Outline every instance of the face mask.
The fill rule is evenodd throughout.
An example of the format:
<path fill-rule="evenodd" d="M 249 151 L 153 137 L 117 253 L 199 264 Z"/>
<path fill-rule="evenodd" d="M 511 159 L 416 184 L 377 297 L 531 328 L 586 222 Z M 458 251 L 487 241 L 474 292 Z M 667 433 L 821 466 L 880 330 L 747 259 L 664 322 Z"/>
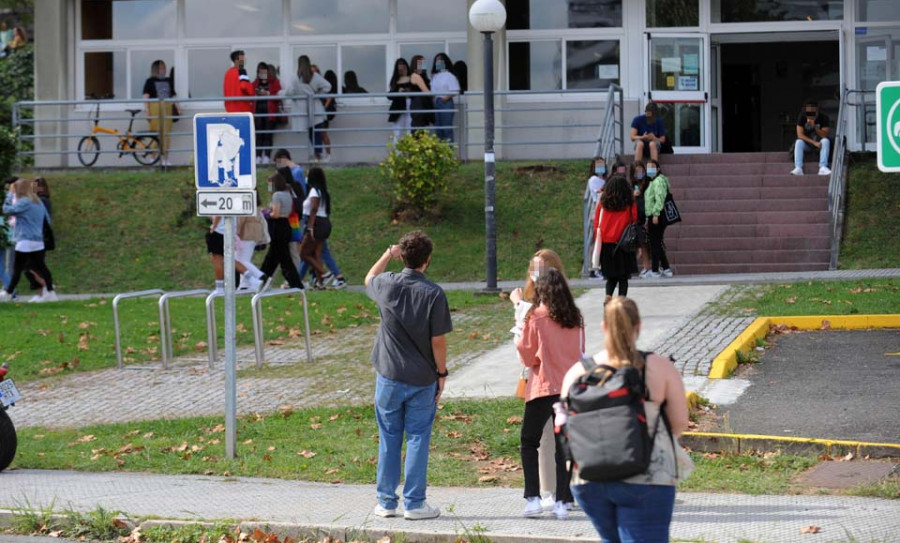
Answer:
<path fill-rule="evenodd" d="M 604 166 L 597 166 L 595 169 L 595 174 L 599 176 L 605 175 L 606 171 L 606 167 Z"/>
<path fill-rule="evenodd" d="M 635 174 L 635 178 L 639 180 L 642 180 L 645 176 L 646 175 L 642 172 L 636 172 Z"/>
<path fill-rule="evenodd" d="M 658 172 L 657 171 L 656 169 L 652 169 L 652 168 L 647 170 L 647 176 L 648 176 L 652 178 L 656 176 Z"/>
<path fill-rule="evenodd" d="M 263 81 L 267 80 L 267 72 L 261 72 L 258 74 L 258 78 Z"/>
<path fill-rule="evenodd" d="M 442 71 L 445 69 L 445 65 L 443 61 L 438 61 L 435 65 L 436 71 Z"/>
<path fill-rule="evenodd" d="M 816 111 L 814 110 L 807 110 L 806 109 L 805 114 L 807 117 L 815 117 L 816 115 Z"/>
<path fill-rule="evenodd" d="M 273 192 L 273 185 L 272 183 L 268 183 L 267 186 L 268 192 Z"/>
<path fill-rule="evenodd" d="M 164 79 L 166 78 L 166 74 L 165 71 L 164 71 L 157 73 L 157 78 L 160 79 Z"/>

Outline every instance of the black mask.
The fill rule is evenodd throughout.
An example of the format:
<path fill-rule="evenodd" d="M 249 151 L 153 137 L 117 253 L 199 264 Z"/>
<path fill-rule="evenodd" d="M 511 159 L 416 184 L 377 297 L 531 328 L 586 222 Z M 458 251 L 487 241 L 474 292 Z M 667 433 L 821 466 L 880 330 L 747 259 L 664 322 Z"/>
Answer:
<path fill-rule="evenodd" d="M 815 117 L 817 114 L 816 110 L 806 110 L 804 114 L 808 117 Z"/>

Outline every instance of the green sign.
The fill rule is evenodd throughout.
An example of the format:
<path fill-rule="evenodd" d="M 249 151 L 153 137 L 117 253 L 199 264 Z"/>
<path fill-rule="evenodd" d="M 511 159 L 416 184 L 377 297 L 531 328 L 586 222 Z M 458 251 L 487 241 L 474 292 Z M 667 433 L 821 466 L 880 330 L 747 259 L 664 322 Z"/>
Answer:
<path fill-rule="evenodd" d="M 884 172 L 900 172 L 900 82 L 881 82 L 876 89 L 877 123 L 877 160 L 879 169 Z"/>

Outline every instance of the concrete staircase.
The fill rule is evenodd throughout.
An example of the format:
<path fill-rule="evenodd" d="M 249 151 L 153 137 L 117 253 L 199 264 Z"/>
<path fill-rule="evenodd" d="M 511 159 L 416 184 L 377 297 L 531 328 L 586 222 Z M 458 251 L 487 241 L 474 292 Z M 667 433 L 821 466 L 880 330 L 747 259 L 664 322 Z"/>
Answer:
<path fill-rule="evenodd" d="M 830 238 L 828 204 L 828 176 L 817 176 L 817 163 L 809 162 L 804 165 L 805 176 L 791 176 L 792 163 L 786 152 L 694 155 L 662 155 L 661 170 L 670 180 L 672 194 L 683 216 L 682 222 L 666 230 L 666 242 L 670 264 L 678 274 L 777 272 L 828 270 Z"/>

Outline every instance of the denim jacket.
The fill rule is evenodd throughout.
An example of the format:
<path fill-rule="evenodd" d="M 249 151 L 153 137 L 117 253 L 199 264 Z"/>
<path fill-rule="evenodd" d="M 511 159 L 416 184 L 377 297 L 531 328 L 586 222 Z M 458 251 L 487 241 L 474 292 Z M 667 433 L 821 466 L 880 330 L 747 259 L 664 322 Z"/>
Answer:
<path fill-rule="evenodd" d="M 7 193 L 3 209 L 4 214 L 16 217 L 13 236 L 14 241 L 43 241 L 43 221 L 46 216 L 49 223 L 49 217 L 44 206 L 40 201 L 34 202 L 27 198 L 20 199 L 13 204 L 13 193 Z"/>

